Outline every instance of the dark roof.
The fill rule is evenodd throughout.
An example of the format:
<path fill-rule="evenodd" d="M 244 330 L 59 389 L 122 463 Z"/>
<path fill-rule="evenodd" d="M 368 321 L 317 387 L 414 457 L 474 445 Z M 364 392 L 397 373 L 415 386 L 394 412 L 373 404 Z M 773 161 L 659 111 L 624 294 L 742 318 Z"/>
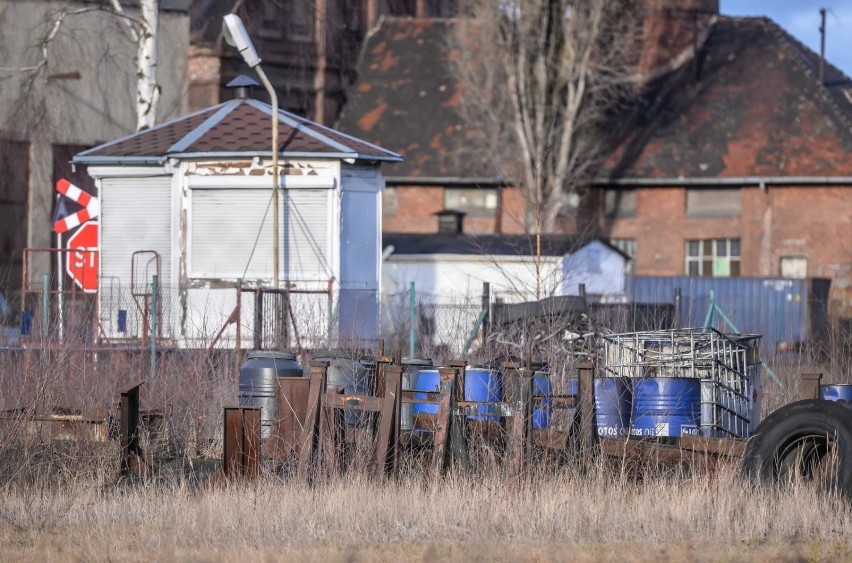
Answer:
<path fill-rule="evenodd" d="M 817 82 L 819 57 L 769 19 L 718 17 L 697 55 L 701 78 L 696 82 L 693 61 L 648 85 L 634 112 L 618 116 L 605 133 L 611 148 L 597 176 L 603 182 L 624 179 L 776 177 L 814 178 L 852 175 L 852 80 L 827 62 L 824 85 Z M 495 178 L 496 174 L 483 158 L 471 157 L 468 141 L 478 134 L 456 111 L 464 89 L 452 77 L 448 36 L 457 24 L 453 20 L 387 19 L 365 45 L 356 80 L 338 127 L 376 143 L 395 147 L 407 160 L 393 167 L 391 181 L 417 177 L 420 181 Z"/>
<path fill-rule="evenodd" d="M 450 72 L 449 36 L 455 24 L 455 20 L 435 19 L 386 18 L 376 32 L 365 43 L 358 69 L 358 79 L 348 96 L 348 100 L 338 123 L 338 128 L 375 143 L 395 147 L 405 158 L 405 162 L 395 166 L 392 171 L 393 177 L 480 179 L 498 181 L 498 173 L 479 158 L 472 158 L 469 141 L 479 133 L 466 124 L 457 111 L 463 91 Z"/>
<path fill-rule="evenodd" d="M 713 26 L 697 57 L 699 80 L 692 62 L 649 85 L 639 108 L 631 117 L 623 118 L 616 135 L 617 144 L 598 177 L 611 179 L 635 178 L 801 177 L 848 176 L 852 170 L 852 81 L 834 66 L 827 64 L 825 86 L 818 82 L 818 56 L 769 19 L 721 17 Z"/>
<path fill-rule="evenodd" d="M 272 112 L 270 105 L 251 99 L 235 99 L 94 148 L 75 155 L 74 162 L 87 164 L 128 163 L 160 163 L 167 157 L 239 157 L 271 155 L 270 141 L 272 130 L 271 118 Z M 291 113 L 279 110 L 279 147 L 282 155 L 294 157 L 319 156 L 396 162 L 400 160 L 399 155 L 377 146 L 344 134 Z"/>
<path fill-rule="evenodd" d="M 406 255 L 440 254 L 520 256 L 531 256 L 536 254 L 536 241 L 535 236 L 498 234 L 392 233 L 382 233 L 382 248 L 393 245 L 394 249 L 393 254 Z M 541 235 L 541 255 L 550 256 L 561 256 L 574 251 L 590 241 L 571 236 L 557 235 Z"/>

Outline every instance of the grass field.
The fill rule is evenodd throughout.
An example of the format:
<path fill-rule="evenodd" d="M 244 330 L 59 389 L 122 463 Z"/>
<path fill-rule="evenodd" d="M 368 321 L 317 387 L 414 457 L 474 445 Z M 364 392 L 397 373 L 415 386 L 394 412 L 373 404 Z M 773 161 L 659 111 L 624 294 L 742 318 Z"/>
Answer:
<path fill-rule="evenodd" d="M 755 488 L 741 481 L 732 467 L 712 473 L 675 471 L 620 475 L 610 467 L 601 466 L 584 475 L 572 469 L 509 480 L 495 473 L 481 478 L 454 476 L 435 482 L 412 476 L 384 484 L 354 475 L 315 486 L 268 476 L 255 484 L 191 487 L 187 481 L 170 479 L 144 484 L 107 484 L 81 480 L 58 487 L 11 485 L 0 491 L 0 560 L 225 560 L 332 560 L 361 561 L 410 559 L 632 561 L 681 560 L 717 561 L 768 560 L 795 561 L 852 559 L 852 508 L 847 500 L 800 485 L 774 490 Z"/>

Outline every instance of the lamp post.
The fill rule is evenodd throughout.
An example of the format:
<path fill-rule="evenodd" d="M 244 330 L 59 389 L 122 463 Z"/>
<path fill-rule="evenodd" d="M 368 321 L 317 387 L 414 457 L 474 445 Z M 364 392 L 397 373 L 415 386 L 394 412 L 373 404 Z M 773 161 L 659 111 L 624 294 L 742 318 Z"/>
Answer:
<path fill-rule="evenodd" d="M 273 267 L 273 287 L 277 289 L 279 285 L 279 175 L 278 162 L 279 154 L 278 150 L 279 142 L 278 96 L 260 65 L 261 60 L 256 51 L 241 18 L 235 14 L 228 14 L 223 17 L 224 24 L 223 31 L 225 41 L 237 49 L 248 66 L 256 71 L 271 99 L 272 109 L 272 156 L 273 178 L 273 250 L 274 254 Z"/>

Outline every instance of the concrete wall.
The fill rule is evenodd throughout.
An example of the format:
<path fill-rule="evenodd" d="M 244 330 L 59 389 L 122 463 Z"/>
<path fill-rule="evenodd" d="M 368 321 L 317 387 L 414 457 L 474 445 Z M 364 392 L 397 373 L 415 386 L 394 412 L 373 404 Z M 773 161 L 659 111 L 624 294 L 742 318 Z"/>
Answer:
<path fill-rule="evenodd" d="M 66 16 L 59 31 L 48 47 L 48 63 L 38 72 L 2 73 L 0 83 L 0 138 L 30 141 L 30 169 L 27 232 L 27 247 L 50 247 L 52 238 L 50 227 L 54 198 L 52 144 L 67 144 L 91 146 L 135 132 L 135 47 L 122 29 L 118 18 L 105 12 L 93 11 L 82 14 Z M 41 59 L 39 43 L 66 2 L 51 1 L 0 0 L 0 56 L 4 67 L 16 68 L 37 65 Z M 160 122 L 186 113 L 186 62 L 189 39 L 188 14 L 180 12 L 162 12 L 160 16 L 159 81 L 162 87 L 158 117 Z M 36 260 L 33 275 L 39 275 L 47 269 L 47 260 Z M 71 8 L 92 7 L 91 3 L 72 3 Z"/>

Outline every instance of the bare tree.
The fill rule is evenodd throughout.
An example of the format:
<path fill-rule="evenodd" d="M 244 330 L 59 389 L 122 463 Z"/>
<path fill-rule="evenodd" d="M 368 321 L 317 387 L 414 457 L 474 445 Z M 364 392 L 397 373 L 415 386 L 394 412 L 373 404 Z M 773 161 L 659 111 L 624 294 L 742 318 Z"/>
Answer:
<path fill-rule="evenodd" d="M 460 109 L 464 118 L 477 129 L 495 168 L 522 189 L 526 205 L 524 222 L 528 231 L 539 233 L 555 231 L 560 210 L 577 198 L 576 193 L 603 149 L 603 138 L 598 128 L 604 117 L 633 91 L 636 83 L 634 66 L 638 57 L 639 36 L 639 13 L 634 0 L 467 0 L 466 12 L 470 17 L 460 21 L 450 39 L 452 68 L 465 93 Z"/>

